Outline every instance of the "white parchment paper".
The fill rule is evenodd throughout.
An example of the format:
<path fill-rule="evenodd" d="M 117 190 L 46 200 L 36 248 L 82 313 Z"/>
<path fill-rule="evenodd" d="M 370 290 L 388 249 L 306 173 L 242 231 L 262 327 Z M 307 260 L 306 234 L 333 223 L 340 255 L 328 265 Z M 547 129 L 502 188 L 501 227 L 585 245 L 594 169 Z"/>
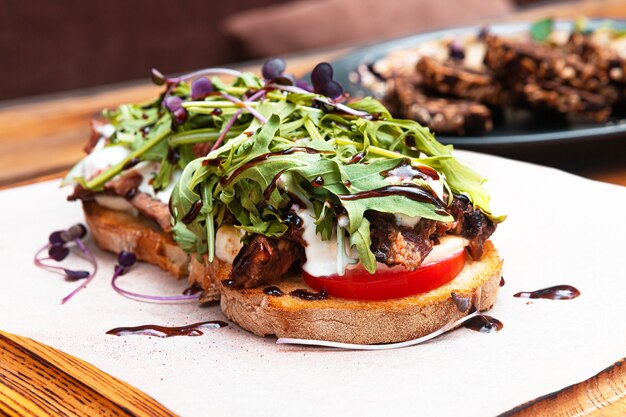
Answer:
<path fill-rule="evenodd" d="M 34 268 L 31 258 L 52 231 L 83 220 L 80 204 L 64 201 L 69 191 L 58 189 L 55 181 L 0 192 L 0 329 L 38 340 L 79 357 L 143 390 L 182 416 L 316 416 L 323 415 L 374 416 L 403 414 L 437 416 L 494 416 L 527 401 L 586 379 L 626 355 L 626 220 L 626 188 L 590 181 L 551 169 L 478 154 L 458 153 L 491 179 L 495 211 L 508 213 L 509 219 L 497 229 L 494 239 L 505 260 L 505 284 L 491 313 L 505 324 L 502 332 L 486 335 L 462 328 L 424 345 L 392 351 L 352 352 L 275 345 L 275 339 L 255 337 L 232 324 L 225 328 L 206 331 L 203 336 L 160 339 L 142 336 L 117 337 L 104 334 L 110 328 L 145 324 L 178 325 L 223 318 L 218 306 L 200 308 L 193 304 L 160 305 L 137 302 L 119 296 L 109 287 L 115 256 L 101 252 L 89 241 L 99 260 L 100 271 L 92 284 L 63 307 L 58 301 L 76 286 L 59 275 Z M 174 280 L 156 268 L 142 264 L 120 279 L 119 284 L 128 289 L 151 294 L 180 294 L 186 283 Z M 530 300 L 511 297 L 517 291 L 534 290 L 557 284 L 570 284 L 580 289 L 583 295 L 571 301 Z"/>

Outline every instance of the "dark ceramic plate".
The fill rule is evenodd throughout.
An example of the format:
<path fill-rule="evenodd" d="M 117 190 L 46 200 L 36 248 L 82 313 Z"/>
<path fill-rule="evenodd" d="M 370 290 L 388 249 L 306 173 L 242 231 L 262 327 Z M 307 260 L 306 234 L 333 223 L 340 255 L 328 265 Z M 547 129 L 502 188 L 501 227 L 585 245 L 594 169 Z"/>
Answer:
<path fill-rule="evenodd" d="M 505 122 L 495 124 L 493 131 L 483 136 L 469 136 L 461 137 L 437 135 L 439 141 L 457 146 L 470 148 L 519 146 L 537 144 L 569 143 L 579 141 L 622 138 L 626 141 L 626 114 L 615 114 L 607 123 L 601 124 L 586 122 L 569 122 L 537 117 L 523 111 L 516 111 L 505 116 Z M 480 26 L 475 26 L 431 32 L 392 40 L 382 43 L 360 48 L 343 57 L 331 62 L 335 72 L 335 79 L 345 86 L 354 98 L 372 94 L 364 86 L 350 81 L 350 75 L 362 64 L 369 64 L 383 57 L 393 50 L 415 47 L 422 42 L 444 37 L 460 36 L 476 33 L 480 30 Z M 492 24 L 489 28 L 493 33 L 506 35 L 529 30 L 530 23 Z M 556 25 L 556 29 L 569 31 L 573 22 L 559 21 Z M 626 29 L 626 20 L 612 20 L 615 28 Z M 606 22 L 606 20 L 590 20 L 590 28 L 593 29 Z"/>

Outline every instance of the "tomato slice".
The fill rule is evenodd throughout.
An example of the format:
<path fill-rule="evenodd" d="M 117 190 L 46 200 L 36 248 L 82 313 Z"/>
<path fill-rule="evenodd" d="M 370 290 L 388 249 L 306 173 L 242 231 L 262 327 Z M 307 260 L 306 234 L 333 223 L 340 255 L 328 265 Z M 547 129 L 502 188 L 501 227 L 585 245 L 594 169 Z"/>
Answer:
<path fill-rule="evenodd" d="M 378 271 L 374 274 L 370 274 L 362 266 L 346 270 L 343 276 L 336 275 L 317 277 L 302 271 L 303 278 L 307 285 L 317 291 L 326 291 L 329 295 L 341 298 L 363 300 L 379 300 L 399 298 L 429 291 L 448 283 L 458 275 L 465 266 L 465 250 L 460 250 L 448 258 L 422 266 L 416 270 L 410 271 L 400 267 L 391 268 L 379 265 Z"/>

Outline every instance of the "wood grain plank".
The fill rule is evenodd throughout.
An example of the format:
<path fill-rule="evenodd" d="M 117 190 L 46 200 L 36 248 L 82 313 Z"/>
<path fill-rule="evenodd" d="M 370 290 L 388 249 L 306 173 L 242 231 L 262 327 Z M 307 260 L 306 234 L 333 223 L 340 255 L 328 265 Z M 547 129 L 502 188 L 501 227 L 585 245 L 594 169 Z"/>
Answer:
<path fill-rule="evenodd" d="M 174 414 L 152 398 L 128 384 L 103 372 L 97 368 L 77 358 L 31 339 L 0 331 L 0 414 L 6 414 L 10 416 L 47 416 L 51 415 L 70 416 L 120 416 L 157 417 L 174 416 Z"/>
<path fill-rule="evenodd" d="M 622 359 L 582 383 L 576 384 L 521 405 L 499 416 L 500 417 L 525 417 L 544 416 L 567 417 L 621 417 L 626 416 L 626 359 Z"/>

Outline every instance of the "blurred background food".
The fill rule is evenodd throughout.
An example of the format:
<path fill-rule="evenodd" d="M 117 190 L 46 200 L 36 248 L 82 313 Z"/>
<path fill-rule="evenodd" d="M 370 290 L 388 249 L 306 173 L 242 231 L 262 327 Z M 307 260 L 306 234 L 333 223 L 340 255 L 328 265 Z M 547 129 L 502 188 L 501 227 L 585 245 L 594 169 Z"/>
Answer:
<path fill-rule="evenodd" d="M 329 46 L 361 44 L 429 30 L 472 22 L 482 18 L 501 16 L 534 0 L 199 0 L 188 0 L 177 2 L 158 0 L 110 0 L 105 3 L 75 0 L 37 1 L 0 0 L 0 100 L 17 98 L 146 78 L 151 67 L 170 73 Z"/>
<path fill-rule="evenodd" d="M 106 2 L 90 2 L 75 0 L 0 0 L 0 188 L 49 176 L 58 177 L 83 156 L 82 149 L 90 133 L 89 122 L 105 108 L 114 108 L 121 103 L 145 101 L 157 95 L 160 89 L 149 81 L 150 68 L 154 67 L 169 75 L 212 66 L 235 66 L 247 70 L 257 70 L 261 59 L 270 56 L 286 56 L 289 70 L 298 75 L 306 74 L 317 62 L 338 60 L 359 49 L 351 47 L 376 44 L 385 40 L 434 30 L 481 24 L 494 25 L 517 21 L 530 22 L 550 16 L 559 19 L 575 19 L 583 14 L 591 18 L 626 19 L 626 0 L 188 0 L 172 3 L 161 0 L 110 0 Z M 625 141 L 615 135 L 607 139 L 599 139 L 550 143 L 479 149 L 515 158 L 557 167 L 592 178 L 626 185 Z M 466 113 L 484 121 L 484 109 L 467 108 Z M 455 146 L 467 149 L 466 143 Z"/>

